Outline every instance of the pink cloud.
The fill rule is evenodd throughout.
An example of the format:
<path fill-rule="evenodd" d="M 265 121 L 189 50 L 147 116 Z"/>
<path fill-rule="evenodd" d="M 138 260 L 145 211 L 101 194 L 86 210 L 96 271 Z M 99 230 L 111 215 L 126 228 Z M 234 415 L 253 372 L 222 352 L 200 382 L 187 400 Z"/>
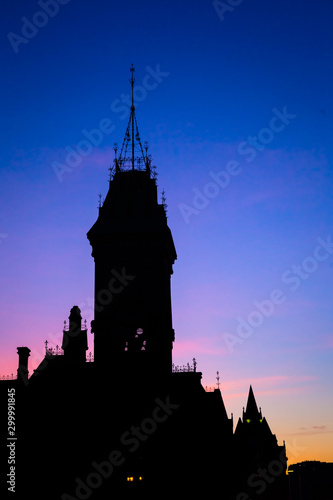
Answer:
<path fill-rule="evenodd" d="M 219 355 L 227 353 L 227 349 L 225 348 L 218 347 L 213 338 L 201 337 L 203 338 L 196 338 L 183 340 L 179 340 L 175 342 L 173 350 L 173 356 L 178 357 L 189 356 L 193 355 L 194 358 L 199 354 Z"/>

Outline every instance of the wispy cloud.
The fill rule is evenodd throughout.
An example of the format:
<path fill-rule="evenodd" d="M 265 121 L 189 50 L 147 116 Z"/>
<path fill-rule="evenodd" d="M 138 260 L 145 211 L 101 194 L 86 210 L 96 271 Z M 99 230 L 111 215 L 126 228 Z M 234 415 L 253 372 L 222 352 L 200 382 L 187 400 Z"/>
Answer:
<path fill-rule="evenodd" d="M 324 434 L 329 434 L 333 433 L 333 430 L 328 429 L 327 426 L 323 425 L 314 425 L 316 426 L 306 427 L 301 427 L 299 428 L 299 432 L 293 432 L 292 435 L 305 436 L 315 435 Z"/>

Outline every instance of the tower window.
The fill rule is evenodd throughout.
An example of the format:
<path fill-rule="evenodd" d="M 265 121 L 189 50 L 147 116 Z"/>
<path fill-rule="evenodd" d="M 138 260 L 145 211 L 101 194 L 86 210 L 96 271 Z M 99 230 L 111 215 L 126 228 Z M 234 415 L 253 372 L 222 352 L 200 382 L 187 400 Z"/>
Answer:
<path fill-rule="evenodd" d="M 136 334 L 135 338 L 138 338 L 140 334 L 141 335 L 143 333 L 143 329 L 142 328 L 138 328 L 136 332 Z"/>
<path fill-rule="evenodd" d="M 144 338 L 143 334 L 143 330 L 142 328 L 138 328 L 133 335 L 129 340 L 125 342 L 125 346 L 124 351 L 132 351 L 130 352 L 145 351 L 146 349 L 146 341 Z"/>

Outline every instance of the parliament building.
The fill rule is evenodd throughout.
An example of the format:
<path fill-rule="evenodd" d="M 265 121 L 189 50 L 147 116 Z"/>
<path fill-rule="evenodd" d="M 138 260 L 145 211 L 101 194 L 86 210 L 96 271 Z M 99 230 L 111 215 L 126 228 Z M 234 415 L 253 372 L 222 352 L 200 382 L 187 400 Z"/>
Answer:
<path fill-rule="evenodd" d="M 10 498 L 51 500 L 140 498 L 192 497 L 217 498 L 228 500 L 288 500 L 286 449 L 284 445 L 279 445 L 257 403 L 251 386 L 242 417 L 234 424 L 226 410 L 220 388 L 208 392 L 201 383 L 202 375 L 197 369 L 196 361 L 182 368 L 173 366 L 172 353 L 175 336 L 172 319 L 171 278 L 177 256 L 172 234 L 167 222 L 165 201 L 158 202 L 156 176 L 146 142 L 142 145 L 138 130 L 133 97 L 134 77 L 131 67 L 132 104 L 128 125 L 121 148 L 115 147 L 115 157 L 110 176 L 108 194 L 100 205 L 97 220 L 87 233 L 95 266 L 95 307 L 91 330 L 94 337 L 94 360 L 88 358 L 87 325 L 82 322 L 81 312 L 78 306 L 69 307 L 69 321 L 64 326 L 62 346 L 46 346 L 45 355 L 37 369 L 29 376 L 29 347 L 18 347 L 18 364 L 17 379 L 0 381 L 1 411 L 1 470 L 10 472 L 8 443 L 15 447 L 15 494 L 10 489 L 10 474 L 1 486 Z M 9 436 L 6 408 L 9 394 L 15 394 L 16 436 Z"/>

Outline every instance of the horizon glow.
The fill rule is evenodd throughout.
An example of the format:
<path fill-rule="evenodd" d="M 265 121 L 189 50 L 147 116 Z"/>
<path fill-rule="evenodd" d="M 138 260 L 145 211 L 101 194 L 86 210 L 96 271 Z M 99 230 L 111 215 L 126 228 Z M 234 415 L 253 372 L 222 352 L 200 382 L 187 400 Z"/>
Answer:
<path fill-rule="evenodd" d="M 6 73 L 2 79 L 4 120 L 2 124 L 0 243 L 0 266 L 1 272 L 0 375 L 16 374 L 18 345 L 30 347 L 29 372 L 36 368 L 44 356 L 46 339 L 52 346 L 61 345 L 63 324 L 74 304 L 79 306 L 88 325 L 93 318 L 94 265 L 86 234 L 97 218 L 98 194 L 107 195 L 109 169 L 114 157 L 113 143 L 122 143 L 128 119 L 129 69 L 132 61 L 136 69 L 136 112 L 142 143 L 147 139 L 158 173 L 158 197 L 165 188 L 169 222 L 178 255 L 172 278 L 173 325 L 176 333 L 173 362 L 182 366 L 196 357 L 204 388 L 216 388 L 216 371 L 220 372 L 221 390 L 228 415 L 234 414 L 234 427 L 242 413 L 251 384 L 257 401 L 280 445 L 286 439 L 288 464 L 309 460 L 333 461 L 332 332 L 333 215 L 332 128 L 332 6 L 273 0 L 268 7 L 257 0 L 248 5 L 245 1 L 222 17 L 211 4 L 196 0 L 189 8 L 176 2 L 145 2 L 110 6 L 106 0 L 100 0 L 98 9 L 88 1 L 60 3 L 55 15 L 15 52 L 7 34 L 12 32 L 22 36 L 23 16 L 32 22 L 41 6 L 20 0 L 6 7 L 3 24 L 3 57 Z M 125 37 L 119 19 L 127 20 Z M 89 333 L 89 346 L 92 351 L 93 336 Z"/>

